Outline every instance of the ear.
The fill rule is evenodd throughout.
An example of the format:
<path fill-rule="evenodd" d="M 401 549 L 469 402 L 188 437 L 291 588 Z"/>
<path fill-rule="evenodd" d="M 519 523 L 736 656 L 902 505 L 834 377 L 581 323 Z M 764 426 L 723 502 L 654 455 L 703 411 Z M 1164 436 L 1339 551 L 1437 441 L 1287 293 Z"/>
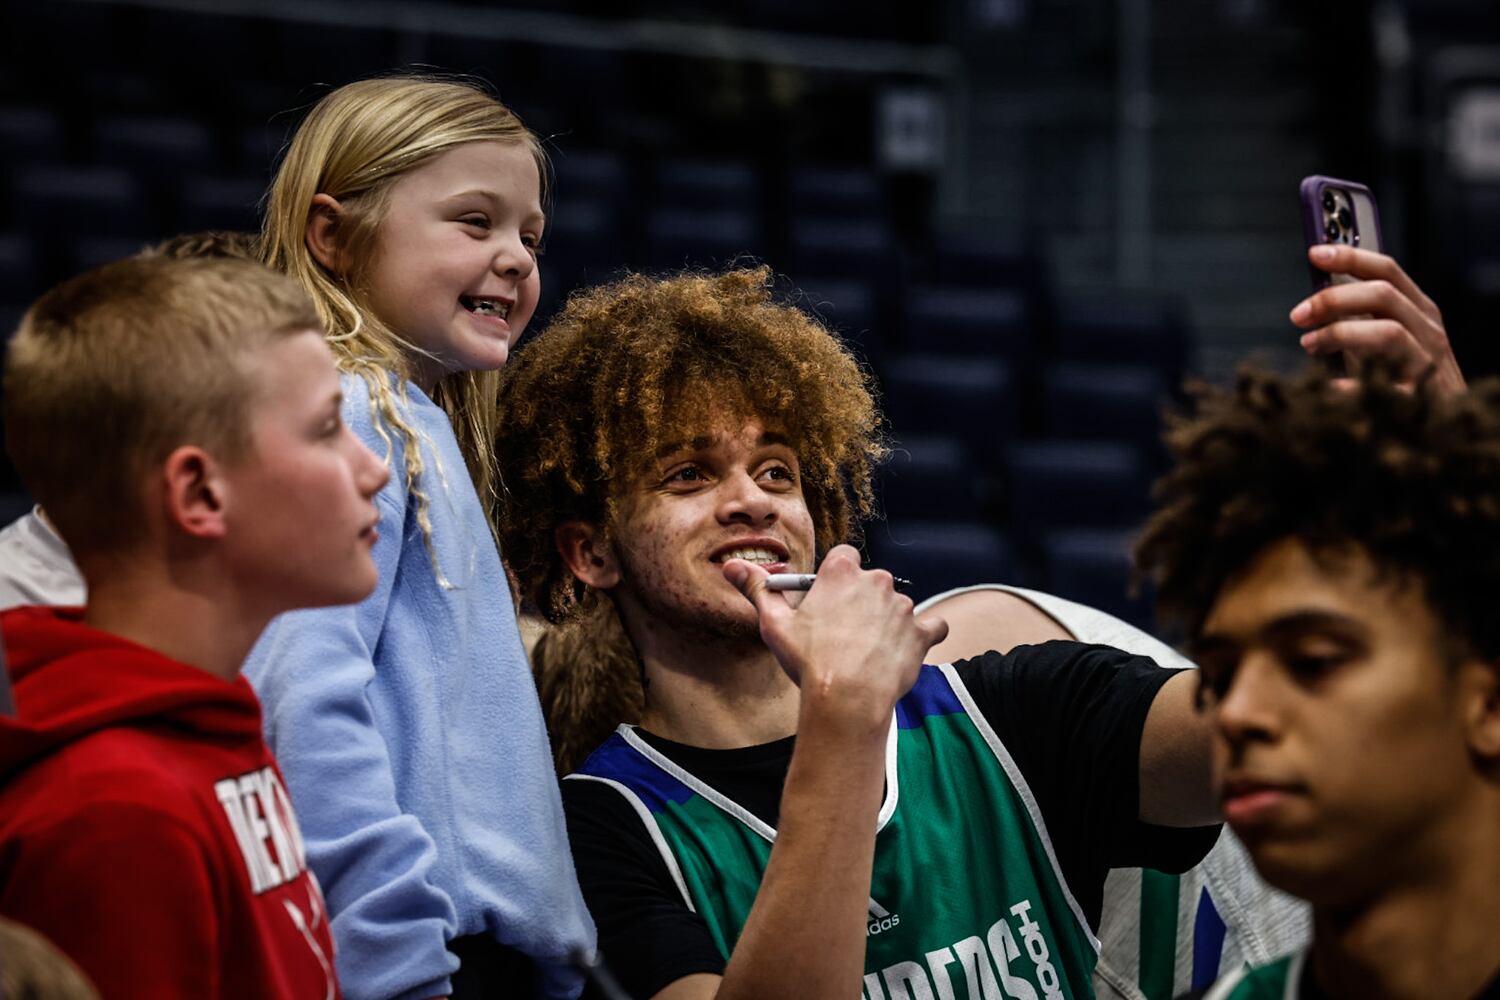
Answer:
<path fill-rule="evenodd" d="M 332 273 L 339 273 L 338 231 L 342 212 L 341 204 L 330 195 L 319 193 L 313 197 L 309 210 L 305 234 L 305 241 L 310 253 L 319 264 Z"/>
<path fill-rule="evenodd" d="M 1489 762 L 1500 762 L 1500 662 L 1487 662 L 1476 660 L 1459 666 L 1463 674 L 1461 691 L 1466 703 L 1465 708 L 1471 750 L 1477 755 Z"/>
<path fill-rule="evenodd" d="M 182 446 L 172 452 L 161 466 L 165 510 L 174 528 L 194 538 L 213 539 L 224 537 L 226 531 L 227 485 L 222 474 L 222 469 L 206 451 L 196 446 Z"/>
<path fill-rule="evenodd" d="M 588 586 L 601 590 L 608 590 L 618 585 L 622 577 L 618 561 L 612 548 L 605 539 L 602 531 L 595 525 L 582 521 L 568 521 L 555 528 L 554 537 L 557 550 L 572 574 Z"/>

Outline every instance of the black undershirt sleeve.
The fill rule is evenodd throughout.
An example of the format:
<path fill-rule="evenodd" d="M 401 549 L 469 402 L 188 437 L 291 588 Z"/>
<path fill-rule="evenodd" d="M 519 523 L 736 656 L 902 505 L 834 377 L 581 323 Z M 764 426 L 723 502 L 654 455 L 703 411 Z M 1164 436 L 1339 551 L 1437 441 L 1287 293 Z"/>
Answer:
<path fill-rule="evenodd" d="M 1161 668 L 1152 660 L 1113 648 L 1068 641 L 1057 641 L 1018 647 L 1007 654 L 989 653 L 954 665 L 980 710 L 1013 757 L 1036 798 L 1064 876 L 1088 919 L 1097 929 L 1104 877 L 1109 868 L 1144 867 L 1180 873 L 1200 861 L 1217 839 L 1219 827 L 1177 829 L 1146 824 L 1139 819 L 1139 768 L 1141 736 L 1153 698 L 1176 671 Z"/>
<path fill-rule="evenodd" d="M 703 920 L 689 908 L 639 816 L 619 790 L 598 781 L 573 778 L 561 784 L 568 833 L 584 897 L 598 928 L 600 951 L 611 972 L 631 996 L 646 1000 L 677 979 L 696 973 L 722 974 L 725 964 Z M 597 997 L 590 986 L 583 997 Z"/>

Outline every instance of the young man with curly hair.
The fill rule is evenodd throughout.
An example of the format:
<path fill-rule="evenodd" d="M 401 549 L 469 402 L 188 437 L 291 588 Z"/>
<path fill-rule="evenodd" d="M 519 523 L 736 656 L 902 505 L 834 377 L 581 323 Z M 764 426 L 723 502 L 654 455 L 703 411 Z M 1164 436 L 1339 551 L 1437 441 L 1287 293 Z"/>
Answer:
<path fill-rule="evenodd" d="M 1246 372 L 1233 389 L 1205 394 L 1194 417 L 1177 425 L 1170 438 L 1177 460 L 1138 555 L 1157 578 L 1162 606 L 1187 624 L 1201 672 L 1203 706 L 1216 725 L 1223 812 L 1269 882 L 1312 902 L 1314 932 L 1311 947 L 1267 966 L 1231 976 L 1209 991 L 1210 998 L 1500 998 L 1500 639 L 1500 383 L 1482 382 L 1466 394 L 1443 398 L 1431 383 L 1409 392 L 1378 376 L 1351 392 L 1315 375 L 1293 381 Z"/>
<path fill-rule="evenodd" d="M 510 362 L 501 391 L 502 541 L 525 594 L 551 621 L 617 617 L 637 655 L 623 679 L 581 674 L 611 699 L 638 677 L 636 725 L 609 735 L 565 783 L 564 799 L 578 871 L 607 956 L 631 994 L 644 998 L 843 996 L 875 999 L 1088 996 L 1103 875 L 1110 866 L 1148 864 L 1177 871 L 1199 860 L 1216 835 L 1207 766 L 1209 731 L 1192 713 L 1192 678 L 1110 648 L 1058 642 L 931 668 L 920 664 L 947 627 L 916 615 L 885 572 L 863 570 L 847 540 L 872 506 L 871 467 L 884 454 L 867 376 L 834 337 L 803 311 L 773 301 L 765 270 L 652 279 L 636 276 L 573 297 L 553 324 Z M 818 570 L 806 596 L 769 591 L 767 574 Z M 577 718 L 591 718 L 592 687 L 574 686 Z"/>

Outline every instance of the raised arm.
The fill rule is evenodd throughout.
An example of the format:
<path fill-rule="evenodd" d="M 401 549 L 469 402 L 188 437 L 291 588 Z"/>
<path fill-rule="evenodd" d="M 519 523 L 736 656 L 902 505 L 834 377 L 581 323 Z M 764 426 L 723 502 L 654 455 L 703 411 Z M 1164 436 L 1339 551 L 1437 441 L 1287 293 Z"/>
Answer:
<path fill-rule="evenodd" d="M 802 691 L 798 735 L 782 798 L 778 834 L 756 900 L 722 977 L 688 976 L 656 994 L 663 1000 L 691 1000 L 704 997 L 735 998 L 857 996 L 860 991 L 876 828 L 884 777 L 884 748 L 895 702 L 914 684 L 925 653 L 947 630 L 940 619 L 916 620 L 910 600 L 894 591 L 889 573 L 861 571 L 856 550 L 840 545 L 826 556 L 813 589 L 794 611 L 782 594 L 767 591 L 762 568 L 742 561 L 727 562 L 724 574 L 758 607 L 763 638 Z"/>
<path fill-rule="evenodd" d="M 1196 672 L 1182 671 L 1155 693 L 1141 733 L 1140 764 L 1140 819 L 1151 824 L 1178 827 L 1195 827 L 1219 822 L 1211 785 L 1212 740 L 1210 727 L 1194 706 Z M 1052 600 L 1086 619 L 1078 634 L 1023 597 L 996 589 L 975 589 L 937 599 L 925 606 L 949 624 L 948 638 L 933 648 L 933 656 L 953 660 L 975 656 L 992 649 L 1003 653 L 1018 645 L 1068 638 L 1101 643 L 1154 659 L 1160 666 L 1178 669 L 1192 665 L 1148 634 L 1099 610 Z"/>
<path fill-rule="evenodd" d="M 1198 827 L 1222 821 L 1212 779 L 1213 738 L 1208 716 L 1196 709 L 1195 696 L 1198 681 L 1195 671 L 1182 670 L 1158 690 L 1149 710 L 1141 736 L 1140 765 L 1140 819 L 1146 822 L 1169 827 Z"/>

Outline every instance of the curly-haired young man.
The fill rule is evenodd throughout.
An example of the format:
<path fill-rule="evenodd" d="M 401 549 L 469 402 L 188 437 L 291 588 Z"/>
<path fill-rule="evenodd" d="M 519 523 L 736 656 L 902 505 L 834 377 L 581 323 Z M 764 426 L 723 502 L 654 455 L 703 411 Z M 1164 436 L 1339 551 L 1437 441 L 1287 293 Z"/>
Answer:
<path fill-rule="evenodd" d="M 615 615 L 637 654 L 627 671 L 645 680 L 637 720 L 606 739 L 564 784 L 576 866 L 606 954 L 630 992 L 644 998 L 840 996 L 970 998 L 1088 996 L 1104 872 L 1119 864 L 1184 869 L 1205 854 L 1216 831 L 1207 773 L 1208 729 L 1192 712 L 1193 679 L 1114 649 L 1060 641 L 933 668 L 920 663 L 946 626 L 917 616 L 883 571 L 864 571 L 846 540 L 871 507 L 870 468 L 883 452 L 867 376 L 834 337 L 803 311 L 773 302 L 765 270 L 656 279 L 636 276 L 580 295 L 508 366 L 501 393 L 502 541 L 527 597 L 551 620 Z M 813 571 L 817 582 L 801 601 L 767 590 L 767 573 Z"/>
<path fill-rule="evenodd" d="M 1354 391 L 1339 390 L 1317 375 L 1293 381 L 1246 372 L 1233 389 L 1204 394 L 1197 413 L 1170 434 L 1177 464 L 1165 482 L 1160 510 L 1140 543 L 1140 560 L 1158 579 L 1161 603 L 1188 625 L 1201 672 L 1203 705 L 1216 724 L 1223 811 L 1268 881 L 1313 903 L 1313 944 L 1287 959 L 1221 980 L 1211 997 L 1466 998 L 1500 996 L 1500 703 L 1500 403 L 1500 383 L 1480 383 L 1467 394 L 1443 399 L 1431 383 L 1408 392 L 1377 376 Z"/>

